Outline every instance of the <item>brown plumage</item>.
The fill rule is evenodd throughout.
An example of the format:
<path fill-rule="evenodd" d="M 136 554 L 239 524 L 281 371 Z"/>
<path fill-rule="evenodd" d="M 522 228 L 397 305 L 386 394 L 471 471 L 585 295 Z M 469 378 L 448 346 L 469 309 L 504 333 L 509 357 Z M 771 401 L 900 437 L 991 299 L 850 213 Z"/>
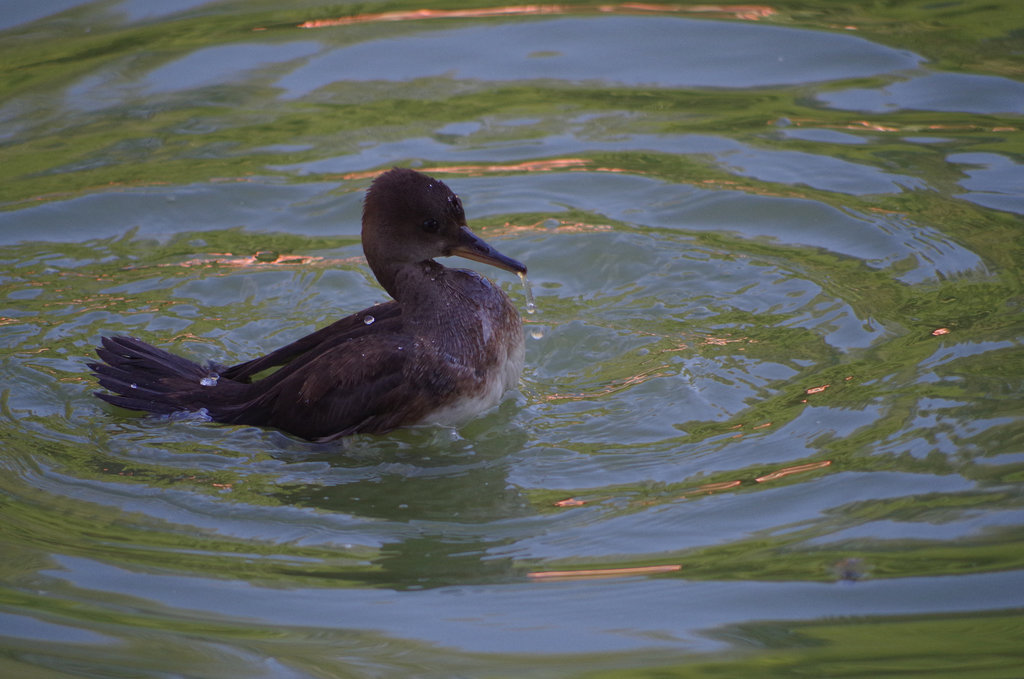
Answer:
<path fill-rule="evenodd" d="M 102 362 L 89 364 L 109 393 L 96 392 L 101 399 L 125 408 L 163 414 L 204 409 L 214 421 L 275 427 L 307 439 L 328 440 L 360 432 L 377 433 L 422 422 L 456 423 L 497 403 L 503 393 L 517 383 L 523 362 L 523 340 L 520 315 L 501 289 L 474 271 L 446 268 L 433 258 L 455 254 L 523 274 L 527 267 L 497 252 L 468 229 L 460 200 L 444 183 L 412 170 L 395 168 L 379 176 L 370 187 L 363 206 L 362 243 L 371 270 L 393 300 L 357 312 L 262 357 L 224 369 L 199 365 L 129 337 L 104 337 L 97 353 Z M 275 366 L 278 370 L 252 382 L 255 375 Z"/>

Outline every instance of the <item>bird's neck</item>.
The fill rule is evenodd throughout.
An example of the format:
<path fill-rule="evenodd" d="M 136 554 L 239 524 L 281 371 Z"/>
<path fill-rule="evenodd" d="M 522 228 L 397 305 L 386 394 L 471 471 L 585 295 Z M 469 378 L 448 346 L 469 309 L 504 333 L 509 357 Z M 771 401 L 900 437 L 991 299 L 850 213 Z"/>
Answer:
<path fill-rule="evenodd" d="M 388 294 L 404 307 L 415 307 L 428 304 L 443 293 L 446 275 L 450 270 L 431 259 L 414 263 L 392 263 L 375 266 L 371 262 L 371 267 L 378 281 Z"/>

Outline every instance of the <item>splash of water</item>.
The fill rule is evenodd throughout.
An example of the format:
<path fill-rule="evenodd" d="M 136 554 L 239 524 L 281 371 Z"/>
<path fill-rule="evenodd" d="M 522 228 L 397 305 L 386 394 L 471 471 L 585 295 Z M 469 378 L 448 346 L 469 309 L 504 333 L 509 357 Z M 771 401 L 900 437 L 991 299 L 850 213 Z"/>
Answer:
<path fill-rule="evenodd" d="M 532 292 L 532 289 L 528 281 L 525 273 L 520 272 L 518 274 L 522 282 L 526 299 L 526 309 L 527 313 L 532 314 L 536 312 L 536 306 Z"/>

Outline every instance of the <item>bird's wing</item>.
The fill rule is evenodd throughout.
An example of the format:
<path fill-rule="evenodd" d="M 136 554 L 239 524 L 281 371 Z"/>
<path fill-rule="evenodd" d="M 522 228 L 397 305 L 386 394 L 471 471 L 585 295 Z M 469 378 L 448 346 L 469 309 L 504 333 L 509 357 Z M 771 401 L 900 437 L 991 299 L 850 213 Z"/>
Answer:
<path fill-rule="evenodd" d="M 376 334 L 350 340 L 319 353 L 314 360 L 305 360 L 285 367 L 266 380 L 268 388 L 242 407 L 235 422 L 243 423 L 252 418 L 254 422 L 274 426 L 309 439 L 328 440 L 359 432 L 378 433 L 418 422 L 449 399 L 454 394 L 463 370 L 469 375 L 470 370 L 447 361 L 430 347 L 417 343 L 410 337 L 398 334 Z M 263 380 L 252 385 L 258 390 Z"/>
<path fill-rule="evenodd" d="M 341 319 L 287 345 L 255 359 L 220 370 L 221 376 L 240 382 L 249 382 L 252 376 L 270 368 L 284 365 L 307 353 L 318 354 L 334 346 L 369 333 L 379 333 L 387 331 L 399 331 L 401 326 L 401 307 L 393 301 L 376 305 Z"/>

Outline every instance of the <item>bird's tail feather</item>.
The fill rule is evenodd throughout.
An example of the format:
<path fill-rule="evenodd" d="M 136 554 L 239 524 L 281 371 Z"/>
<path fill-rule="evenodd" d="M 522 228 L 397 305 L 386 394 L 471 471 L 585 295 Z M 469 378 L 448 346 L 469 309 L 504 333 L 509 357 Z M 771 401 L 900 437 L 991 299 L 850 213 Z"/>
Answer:
<path fill-rule="evenodd" d="M 97 375 L 101 386 L 113 393 L 96 392 L 96 396 L 112 404 L 129 409 L 164 414 L 210 407 L 213 402 L 231 402 L 224 390 L 243 385 L 225 380 L 221 381 L 214 368 L 206 367 L 159 349 L 137 339 L 123 336 L 102 337 L 102 346 L 96 348 L 101 362 L 87 364 Z M 211 416 L 217 419 L 216 413 L 210 412 Z M 210 398 L 218 391 L 216 399 Z"/>

